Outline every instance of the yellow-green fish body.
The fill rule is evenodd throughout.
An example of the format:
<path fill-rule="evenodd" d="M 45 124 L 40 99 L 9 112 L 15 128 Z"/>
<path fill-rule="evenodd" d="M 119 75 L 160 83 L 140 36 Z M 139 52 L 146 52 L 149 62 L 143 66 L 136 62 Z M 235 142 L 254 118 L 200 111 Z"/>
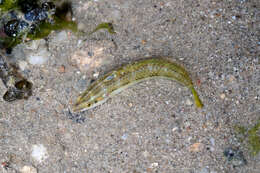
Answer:
<path fill-rule="evenodd" d="M 114 71 L 109 72 L 101 78 L 93 82 L 87 89 L 87 90 L 80 95 L 77 100 L 73 107 L 73 112 L 82 111 L 90 109 L 99 105 L 105 102 L 109 98 L 113 96 L 132 85 L 142 81 L 148 79 L 156 77 L 161 77 L 177 81 L 190 89 L 194 97 L 195 104 L 199 108 L 204 107 L 194 87 L 191 79 L 187 71 L 181 66 L 173 62 L 160 58 L 152 58 L 138 61 L 124 66 Z"/>

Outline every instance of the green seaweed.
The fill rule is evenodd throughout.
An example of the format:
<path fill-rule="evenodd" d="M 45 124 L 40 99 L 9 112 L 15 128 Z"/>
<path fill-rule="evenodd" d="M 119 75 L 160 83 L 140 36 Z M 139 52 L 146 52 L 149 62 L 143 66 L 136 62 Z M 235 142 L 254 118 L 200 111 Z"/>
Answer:
<path fill-rule="evenodd" d="M 111 23 L 100 23 L 94 30 L 89 33 L 89 35 L 90 35 L 101 29 L 107 29 L 110 34 L 116 34 L 116 32 L 114 30 L 113 24 Z"/>
<path fill-rule="evenodd" d="M 73 21 L 67 21 L 66 18 L 66 14 L 71 11 L 71 4 L 68 2 L 64 2 L 61 6 L 57 7 L 55 15 L 53 17 L 53 21 L 52 23 L 45 21 L 41 22 L 33 33 L 29 33 L 26 31 L 19 34 L 16 38 L 4 37 L 0 37 L 0 42 L 3 47 L 12 49 L 14 47 L 24 41 L 28 38 L 31 40 L 41 39 L 46 37 L 53 31 L 64 30 L 68 29 L 75 33 L 80 34 L 81 34 L 77 27 L 77 23 Z M 3 12 L 10 10 L 17 9 L 21 9 L 19 5 L 20 0 L 5 0 L 0 6 L 1 9 L 0 14 Z M 110 34 L 114 34 L 116 33 L 114 30 L 112 23 L 101 23 L 92 31 L 88 34 L 90 35 L 101 29 L 107 29 Z M 55 0 L 53 0 L 54 3 Z"/>
<path fill-rule="evenodd" d="M 55 17 L 55 21 L 54 24 L 44 22 L 39 25 L 34 33 L 31 33 L 27 34 L 26 38 L 30 38 L 28 39 L 33 40 L 41 39 L 46 37 L 53 31 L 64 30 L 66 29 L 71 30 L 71 31 L 76 33 L 78 31 L 77 27 L 77 23 L 72 21 L 65 21 Z M 24 41 L 24 35 L 19 36 L 21 37 L 14 38 L 8 37 L 0 38 L 0 41 L 5 48 L 12 48 Z"/>
<path fill-rule="evenodd" d="M 253 155 L 257 155 L 259 153 L 260 149 L 260 137 L 259 133 L 260 129 L 260 120 L 258 120 L 257 124 L 248 131 L 248 140 L 249 146 L 251 150 Z"/>
<path fill-rule="evenodd" d="M 66 21 L 57 17 L 54 17 L 54 22 L 53 24 L 45 22 L 41 23 L 38 27 L 35 33 L 31 34 L 28 34 L 27 37 L 33 40 L 40 39 L 47 37 L 52 31 L 64 30 L 67 29 L 71 30 L 71 31 L 76 33 L 78 31 L 77 24 L 76 22 L 70 21 Z"/>
<path fill-rule="evenodd" d="M 234 127 L 235 133 L 236 131 L 237 136 L 241 143 L 242 142 L 247 141 L 248 145 L 249 150 L 250 148 L 251 153 L 253 156 L 257 155 L 260 151 L 260 134 L 259 136 L 260 130 L 260 118 L 255 125 L 251 128 L 246 128 L 242 126 L 238 125 L 235 125 Z"/>
<path fill-rule="evenodd" d="M 243 135 L 243 136 L 246 135 L 247 129 L 245 127 L 237 125 L 236 124 L 234 128 L 236 132 L 237 133 Z"/>
<path fill-rule="evenodd" d="M 17 6 L 18 0 L 3 0 L 5 1 L 1 4 L 0 5 L 0 10 L 1 8 L 0 12 L 4 12 L 9 10 L 12 9 L 16 8 Z"/>
<path fill-rule="evenodd" d="M 35 40 L 44 38 L 48 36 L 52 31 L 65 30 L 67 29 L 72 31 L 72 32 L 76 33 L 78 32 L 77 23 L 73 21 L 70 21 L 66 20 L 66 15 L 71 9 L 71 4 L 69 3 L 65 3 L 58 7 L 57 6 L 57 10 L 54 16 L 52 16 L 53 22 L 51 23 L 47 21 L 43 21 L 37 25 L 36 30 L 32 33 L 28 33 L 28 31 L 25 31 L 19 34 L 17 37 L 13 38 L 6 36 L 0 36 L 0 44 L 5 48 L 11 49 L 22 42 L 26 40 L 26 38 L 29 38 L 29 40 Z M 1 9 L 0 13 L 6 11 L 16 9 L 21 9 L 19 5 L 20 0 L 5 0 L 0 6 Z"/>

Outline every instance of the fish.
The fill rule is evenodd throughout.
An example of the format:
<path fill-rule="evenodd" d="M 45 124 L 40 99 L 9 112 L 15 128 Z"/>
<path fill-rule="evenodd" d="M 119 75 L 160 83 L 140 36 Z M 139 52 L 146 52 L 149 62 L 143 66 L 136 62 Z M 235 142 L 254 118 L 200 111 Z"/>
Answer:
<path fill-rule="evenodd" d="M 88 110 L 100 105 L 107 101 L 110 98 L 116 95 L 126 89 L 140 82 L 153 78 L 163 78 L 176 81 L 185 86 L 188 87 L 193 95 L 194 101 L 197 108 L 202 108 L 203 104 L 198 95 L 195 89 L 191 79 L 188 73 L 185 68 L 180 65 L 165 58 L 148 58 L 142 60 L 136 61 L 123 66 L 106 74 L 102 77 L 91 83 L 88 87 L 83 93 L 79 95 L 75 103 L 72 107 L 72 112 L 79 112 Z"/>

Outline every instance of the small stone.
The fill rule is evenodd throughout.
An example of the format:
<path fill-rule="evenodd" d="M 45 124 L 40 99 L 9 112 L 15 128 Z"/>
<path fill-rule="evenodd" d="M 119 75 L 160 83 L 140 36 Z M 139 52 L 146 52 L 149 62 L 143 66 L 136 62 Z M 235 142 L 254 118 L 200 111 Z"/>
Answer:
<path fill-rule="evenodd" d="M 146 158 L 150 156 L 148 155 L 150 155 L 148 151 L 144 151 L 143 154 L 143 156 Z"/>
<path fill-rule="evenodd" d="M 31 166 L 25 166 L 19 171 L 22 173 L 37 173 L 37 169 Z"/>
<path fill-rule="evenodd" d="M 83 22 L 79 22 L 81 23 L 78 23 L 78 29 L 82 31 L 86 28 L 86 26 Z"/>
<path fill-rule="evenodd" d="M 53 38 L 52 42 L 56 44 L 59 44 L 64 42 L 68 40 L 68 35 L 66 31 L 62 31 L 60 32 L 56 35 L 57 36 Z"/>
<path fill-rule="evenodd" d="M 229 82 L 232 82 L 236 80 L 236 78 L 232 75 L 230 75 L 229 78 Z"/>
<path fill-rule="evenodd" d="M 225 94 L 223 92 L 220 96 L 220 97 L 222 100 L 225 99 Z"/>
<path fill-rule="evenodd" d="M 131 107 L 134 105 L 131 103 L 129 103 L 128 106 Z"/>
<path fill-rule="evenodd" d="M 213 147 L 215 144 L 215 139 L 214 138 L 210 138 L 210 142 Z"/>
<path fill-rule="evenodd" d="M 225 149 L 223 155 L 224 153 L 224 155 L 227 159 L 229 162 L 230 163 L 234 166 L 242 166 L 247 164 L 247 160 L 245 158 L 243 154 L 243 152 L 236 148 L 228 147 L 230 148 L 227 148 Z"/>
<path fill-rule="evenodd" d="M 186 105 L 191 106 L 193 104 L 191 100 L 189 99 L 186 100 Z"/>
<path fill-rule="evenodd" d="M 43 49 L 39 51 L 39 52 L 31 54 L 28 55 L 28 62 L 33 65 L 42 65 L 46 63 L 50 56 L 50 52 L 47 51 L 47 49 Z"/>
<path fill-rule="evenodd" d="M 22 60 L 18 62 L 19 67 L 21 71 L 23 71 L 27 69 L 28 69 L 28 63 L 25 61 Z"/>
<path fill-rule="evenodd" d="M 177 126 L 173 128 L 172 131 L 173 132 L 177 131 L 179 128 Z"/>
<path fill-rule="evenodd" d="M 203 144 L 198 142 L 199 143 L 195 143 L 190 146 L 189 151 L 192 152 L 198 152 L 202 150 L 203 148 Z"/>
<path fill-rule="evenodd" d="M 97 72 L 93 74 L 93 77 L 98 78 L 99 74 L 99 72 Z"/>
<path fill-rule="evenodd" d="M 85 75 L 83 75 L 82 78 L 84 80 L 86 80 L 87 76 Z"/>
<path fill-rule="evenodd" d="M 199 172 L 200 173 L 209 173 L 209 172 L 208 168 L 204 167 L 206 168 L 202 168 Z"/>
<path fill-rule="evenodd" d="M 126 133 L 122 135 L 121 138 L 121 139 L 126 140 L 128 137 L 128 133 L 127 135 Z"/>
<path fill-rule="evenodd" d="M 65 67 L 66 66 L 62 65 L 60 66 L 58 71 L 60 72 L 58 73 L 65 73 Z"/>
<path fill-rule="evenodd" d="M 147 43 L 147 41 L 146 40 L 142 40 L 141 42 L 143 45 Z"/>
<path fill-rule="evenodd" d="M 48 158 L 48 155 L 47 150 L 44 146 L 43 144 L 38 144 L 40 145 L 33 145 L 31 156 L 37 161 L 40 163 L 44 161 L 44 160 Z"/>
<path fill-rule="evenodd" d="M 154 168 L 158 167 L 159 164 L 156 162 L 155 162 L 151 164 L 149 168 L 155 169 Z"/>

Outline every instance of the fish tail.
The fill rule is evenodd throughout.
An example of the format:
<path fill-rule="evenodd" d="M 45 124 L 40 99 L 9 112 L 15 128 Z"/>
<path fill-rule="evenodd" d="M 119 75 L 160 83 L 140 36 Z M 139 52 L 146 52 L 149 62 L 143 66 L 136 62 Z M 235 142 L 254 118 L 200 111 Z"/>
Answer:
<path fill-rule="evenodd" d="M 196 105 L 198 108 L 202 108 L 203 106 L 203 104 L 198 95 L 198 94 L 193 86 L 190 87 L 190 88 L 193 95 L 194 101 Z"/>

